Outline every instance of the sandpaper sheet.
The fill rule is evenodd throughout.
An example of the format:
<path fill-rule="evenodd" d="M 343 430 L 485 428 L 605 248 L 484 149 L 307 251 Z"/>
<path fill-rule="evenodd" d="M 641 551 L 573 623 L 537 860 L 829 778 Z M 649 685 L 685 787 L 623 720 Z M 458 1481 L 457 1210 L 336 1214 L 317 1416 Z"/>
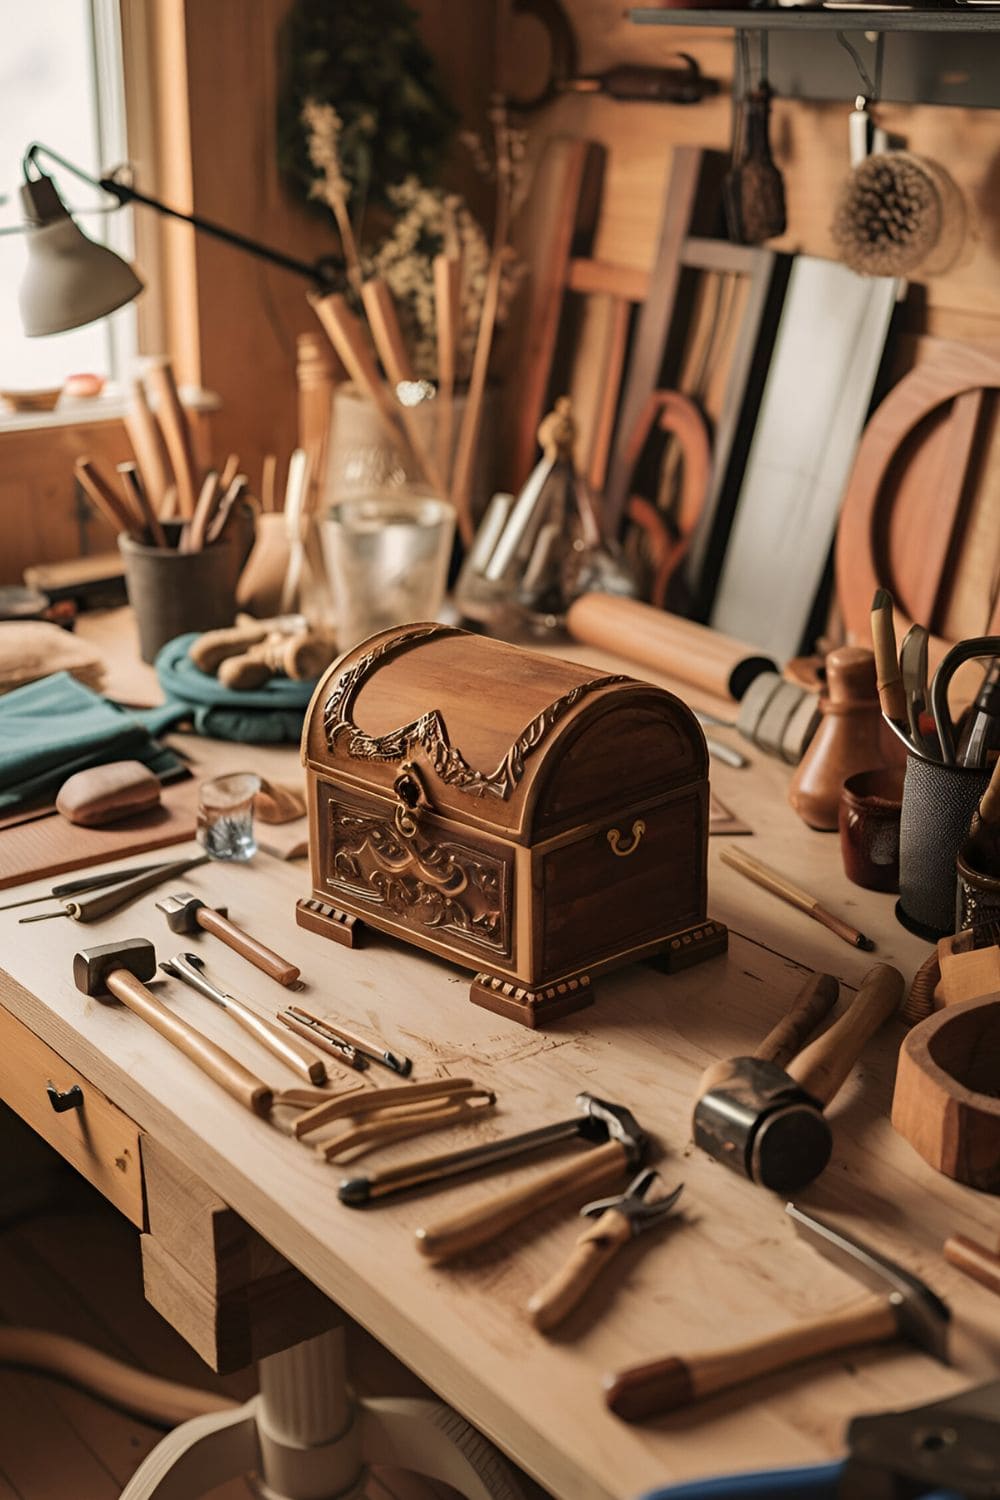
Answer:
<path fill-rule="evenodd" d="M 44 876 L 55 875 L 130 854 L 135 854 L 191 839 L 195 834 L 198 782 L 194 778 L 163 788 L 160 808 L 98 829 L 77 826 L 55 813 L 0 830 L 0 890 Z"/>

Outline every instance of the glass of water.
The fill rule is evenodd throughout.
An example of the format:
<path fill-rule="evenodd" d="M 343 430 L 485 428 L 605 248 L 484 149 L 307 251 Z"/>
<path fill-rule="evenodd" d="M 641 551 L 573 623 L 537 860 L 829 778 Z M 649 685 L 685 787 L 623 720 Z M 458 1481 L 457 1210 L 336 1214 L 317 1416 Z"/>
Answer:
<path fill-rule="evenodd" d="M 261 778 L 252 772 L 230 774 L 205 781 L 200 785 L 197 819 L 197 840 L 212 859 L 246 861 L 252 858 L 257 849 L 253 828 L 254 797 L 261 787 Z"/>
<path fill-rule="evenodd" d="M 322 546 L 336 613 L 338 644 L 343 651 L 378 632 L 401 624 L 435 619 L 442 604 L 455 530 L 455 508 L 437 496 L 401 489 L 347 499 L 333 506 L 321 526 Z"/>

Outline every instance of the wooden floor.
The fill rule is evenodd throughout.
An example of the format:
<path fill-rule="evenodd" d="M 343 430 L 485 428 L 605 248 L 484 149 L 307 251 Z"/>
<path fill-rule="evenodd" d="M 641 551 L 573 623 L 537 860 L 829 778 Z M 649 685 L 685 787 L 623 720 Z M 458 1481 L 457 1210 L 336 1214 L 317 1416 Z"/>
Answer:
<path fill-rule="evenodd" d="M 68 1335 L 140 1368 L 188 1384 L 221 1391 L 242 1402 L 254 1392 L 253 1370 L 224 1378 L 217 1377 L 143 1298 L 137 1231 L 0 1104 L 0 1323 L 40 1328 Z M 163 1432 L 59 1381 L 14 1370 L 0 1370 L 0 1500 L 117 1500 L 123 1487 Z M 446 1500 L 454 1492 L 387 1469 L 369 1476 L 368 1500 Z M 360 1384 L 399 1387 L 400 1379 L 375 1349 Z M 211 1500 L 250 1500 L 257 1490 L 242 1479 L 211 1490 Z M 403 1375 L 407 1395 L 420 1388 Z"/>

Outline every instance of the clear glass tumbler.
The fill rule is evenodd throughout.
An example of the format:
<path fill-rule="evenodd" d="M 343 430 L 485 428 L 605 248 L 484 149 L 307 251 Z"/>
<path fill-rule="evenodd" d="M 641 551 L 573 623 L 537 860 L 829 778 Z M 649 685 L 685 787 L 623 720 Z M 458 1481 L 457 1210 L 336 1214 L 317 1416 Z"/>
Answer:
<path fill-rule="evenodd" d="M 455 513 L 451 504 L 435 496 L 401 489 L 346 500 L 334 505 L 321 525 L 322 546 L 336 613 L 338 644 L 344 651 L 376 632 L 405 623 L 435 619 L 443 600 L 455 529 Z"/>
<path fill-rule="evenodd" d="M 261 778 L 252 772 L 229 774 L 203 782 L 200 787 L 197 820 L 197 840 L 212 859 L 247 862 L 257 850 L 253 827 L 254 798 L 261 786 Z"/>

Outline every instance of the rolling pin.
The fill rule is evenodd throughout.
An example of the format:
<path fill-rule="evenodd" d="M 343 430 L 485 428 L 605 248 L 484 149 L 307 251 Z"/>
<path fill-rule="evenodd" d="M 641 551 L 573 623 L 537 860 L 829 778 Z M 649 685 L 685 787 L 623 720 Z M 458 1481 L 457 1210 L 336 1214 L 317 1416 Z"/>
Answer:
<path fill-rule="evenodd" d="M 779 671 L 775 662 L 745 643 L 635 600 L 591 592 L 580 597 L 569 608 L 566 627 L 575 640 L 616 653 L 629 660 L 716 695 L 739 700 L 760 673 Z"/>

